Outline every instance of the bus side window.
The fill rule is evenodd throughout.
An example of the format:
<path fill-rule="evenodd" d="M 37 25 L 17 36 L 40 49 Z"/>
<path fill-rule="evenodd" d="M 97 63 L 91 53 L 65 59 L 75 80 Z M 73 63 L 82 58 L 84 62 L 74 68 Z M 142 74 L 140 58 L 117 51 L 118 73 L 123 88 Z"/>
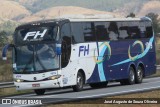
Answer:
<path fill-rule="evenodd" d="M 83 28 L 83 23 L 81 22 L 75 22 L 73 23 L 72 21 L 71 25 L 72 29 L 72 33 L 73 37 L 72 35 L 72 41 L 76 43 L 83 43 L 84 41 Z"/>
<path fill-rule="evenodd" d="M 146 37 L 149 38 L 153 36 L 153 33 L 152 24 L 153 23 L 149 22 L 144 23 L 146 24 Z"/>
<path fill-rule="evenodd" d="M 139 30 L 138 26 L 131 26 L 133 27 L 129 27 L 128 31 L 129 35 L 130 35 L 128 39 L 136 39 L 140 38 L 140 28 Z"/>
<path fill-rule="evenodd" d="M 124 27 L 120 27 L 119 30 L 119 39 L 125 39 L 129 37 L 129 35 L 127 31 L 128 27 L 126 26 L 122 26 Z"/>
<path fill-rule="evenodd" d="M 149 38 L 153 36 L 153 30 L 151 25 L 150 27 L 146 27 L 146 37 Z"/>
<path fill-rule="evenodd" d="M 119 33 L 117 23 L 115 22 L 110 22 L 110 24 L 108 28 L 109 34 L 110 41 L 111 40 L 118 40 Z"/>
<path fill-rule="evenodd" d="M 140 22 L 139 28 L 140 30 L 140 38 L 145 38 L 146 36 L 146 27 L 145 22 Z"/>
<path fill-rule="evenodd" d="M 95 31 L 96 37 L 98 41 L 105 41 L 109 40 L 108 30 L 107 29 L 108 27 L 107 22 L 95 22 Z"/>
<path fill-rule="evenodd" d="M 86 42 L 96 41 L 95 32 L 94 23 L 92 22 L 86 22 L 88 23 L 83 23 L 83 32 L 84 38 Z"/>

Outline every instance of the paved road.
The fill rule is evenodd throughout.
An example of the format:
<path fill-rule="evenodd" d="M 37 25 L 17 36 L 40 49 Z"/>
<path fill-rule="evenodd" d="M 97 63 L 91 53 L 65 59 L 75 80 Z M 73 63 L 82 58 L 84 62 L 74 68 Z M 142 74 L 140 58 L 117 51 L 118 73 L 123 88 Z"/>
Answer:
<path fill-rule="evenodd" d="M 97 98 L 109 96 L 113 96 L 121 94 L 125 94 L 129 93 L 140 92 L 149 90 L 160 89 L 160 77 L 155 77 L 157 78 L 150 78 L 144 79 L 142 84 L 138 84 L 132 85 L 121 86 L 118 82 L 116 83 L 110 83 L 107 88 L 95 89 L 93 89 L 88 86 L 84 87 L 84 90 L 80 92 L 73 92 L 71 88 L 67 89 L 62 89 L 54 91 L 47 92 L 46 94 L 41 96 L 37 96 L 34 94 L 21 95 L 17 96 L 9 97 L 10 98 L 21 98 L 19 99 L 26 98 L 36 98 L 34 99 L 42 98 L 46 98 L 44 99 L 43 99 L 43 103 L 54 103 L 68 101 L 80 99 L 91 98 Z M 3 105 L 3 107 L 9 107 L 7 106 L 15 107 L 20 106 L 18 107 L 27 106 L 25 105 Z"/>

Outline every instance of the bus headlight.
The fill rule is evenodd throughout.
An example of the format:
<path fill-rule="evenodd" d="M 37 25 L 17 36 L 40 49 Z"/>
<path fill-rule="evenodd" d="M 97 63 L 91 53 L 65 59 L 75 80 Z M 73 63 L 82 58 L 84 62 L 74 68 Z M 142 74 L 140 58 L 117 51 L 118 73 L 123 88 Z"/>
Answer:
<path fill-rule="evenodd" d="M 61 75 L 54 75 L 56 76 L 52 76 L 47 79 L 52 80 L 53 80 L 57 79 L 61 77 Z"/>
<path fill-rule="evenodd" d="M 25 80 L 19 79 L 15 79 L 15 82 L 23 82 Z"/>

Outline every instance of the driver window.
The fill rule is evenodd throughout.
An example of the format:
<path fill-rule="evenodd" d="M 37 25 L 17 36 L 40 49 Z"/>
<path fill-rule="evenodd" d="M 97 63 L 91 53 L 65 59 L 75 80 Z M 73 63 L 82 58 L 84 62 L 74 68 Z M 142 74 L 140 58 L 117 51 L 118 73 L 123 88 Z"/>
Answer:
<path fill-rule="evenodd" d="M 63 25 L 62 26 L 61 31 L 62 45 L 62 57 L 61 55 L 62 63 L 62 68 L 67 66 L 68 62 L 69 62 L 71 51 L 71 32 L 70 25 L 71 24 L 67 23 Z"/>

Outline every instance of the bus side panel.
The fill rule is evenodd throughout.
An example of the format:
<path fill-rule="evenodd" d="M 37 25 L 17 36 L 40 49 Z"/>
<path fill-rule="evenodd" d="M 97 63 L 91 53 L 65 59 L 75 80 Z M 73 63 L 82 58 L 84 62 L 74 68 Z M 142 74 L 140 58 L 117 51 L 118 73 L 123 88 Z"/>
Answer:
<path fill-rule="evenodd" d="M 88 80 L 87 82 L 89 83 L 106 81 L 111 80 L 115 80 L 128 78 L 128 70 L 131 63 L 132 63 L 135 65 L 135 69 L 137 67 L 140 62 L 142 62 L 143 65 L 144 63 L 145 71 L 145 75 L 149 75 L 155 73 L 155 48 L 153 44 L 154 44 L 153 37 L 149 39 L 133 40 L 117 41 L 113 41 L 109 42 L 109 44 L 111 48 L 110 50 L 106 49 L 103 55 L 100 54 L 98 58 L 96 59 L 102 59 L 100 57 L 104 58 L 104 61 L 101 63 L 96 63 L 96 65 L 92 75 Z M 111 50 L 111 54 L 110 58 L 106 59 L 108 58 L 105 56 L 109 56 L 109 50 L 110 52 Z M 101 50 L 100 48 L 99 53 L 104 50 Z M 153 45 L 148 45 L 148 44 L 152 44 Z M 101 44 L 103 43 L 98 43 Z"/>

